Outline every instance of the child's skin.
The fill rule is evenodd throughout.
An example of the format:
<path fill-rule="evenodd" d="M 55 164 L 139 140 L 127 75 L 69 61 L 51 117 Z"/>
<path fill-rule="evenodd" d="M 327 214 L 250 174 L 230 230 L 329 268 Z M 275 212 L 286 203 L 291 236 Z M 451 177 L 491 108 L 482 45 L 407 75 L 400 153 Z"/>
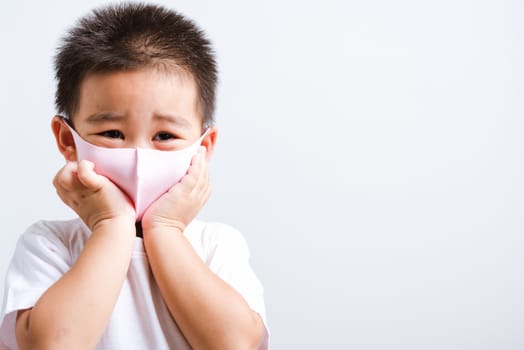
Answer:
<path fill-rule="evenodd" d="M 79 257 L 68 272 L 46 291 L 33 308 L 18 312 L 15 335 L 21 349 L 94 349 L 107 325 L 127 272 L 135 240 L 135 211 L 129 199 L 108 179 L 94 172 L 92 163 L 85 161 L 77 162 L 75 145 L 71 134 L 62 118 L 57 116 L 52 121 L 52 128 L 59 150 L 68 162 L 55 176 L 54 185 L 60 198 L 78 214 L 91 230 L 92 234 Z M 249 349 L 257 347 L 264 330 L 261 318 L 251 309 L 237 292 L 209 270 L 183 235 L 184 230 L 205 203 L 210 193 L 207 165 L 215 144 L 217 130 L 213 126 L 204 137 L 200 151 L 194 157 L 188 173 L 181 181 L 149 207 L 142 219 L 144 244 L 153 274 L 168 308 L 190 345 L 195 349 Z M 184 72 L 170 73 L 153 68 L 143 68 L 139 70 L 88 75 L 81 84 L 79 103 L 71 119 L 77 132 L 90 143 L 105 147 L 138 147 L 165 150 L 181 149 L 195 142 L 203 132 L 195 85 L 191 76 Z"/>

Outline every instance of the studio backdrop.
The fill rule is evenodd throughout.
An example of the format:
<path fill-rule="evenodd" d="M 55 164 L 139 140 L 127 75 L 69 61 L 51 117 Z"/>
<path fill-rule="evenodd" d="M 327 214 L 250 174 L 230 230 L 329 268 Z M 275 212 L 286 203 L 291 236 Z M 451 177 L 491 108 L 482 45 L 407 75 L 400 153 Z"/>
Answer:
<path fill-rule="evenodd" d="M 524 5 L 518 0 L 370 1 L 183 1 L 157 2 L 177 9 L 200 24 L 214 44 L 221 73 L 217 105 L 218 144 L 211 165 L 212 196 L 199 218 L 223 222 L 238 228 L 248 240 L 253 267 L 264 284 L 272 349 L 518 350 L 524 348 Z M 108 1 L 6 1 L 0 8 L 1 201 L 0 271 L 3 277 L 19 235 L 34 221 L 45 219 L 66 219 L 75 216 L 57 197 L 51 181 L 64 162 L 55 147 L 50 128 L 55 85 L 51 63 L 60 38 L 79 16 Z"/>

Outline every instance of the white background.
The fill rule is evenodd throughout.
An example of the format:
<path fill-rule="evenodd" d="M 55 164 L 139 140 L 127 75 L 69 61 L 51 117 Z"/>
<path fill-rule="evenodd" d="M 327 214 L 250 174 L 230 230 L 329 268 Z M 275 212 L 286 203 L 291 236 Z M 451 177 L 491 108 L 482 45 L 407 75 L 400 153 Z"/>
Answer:
<path fill-rule="evenodd" d="M 252 262 L 265 287 L 273 349 L 524 349 L 524 66 L 524 4 L 518 1 L 488 0 L 400 1 L 186 1 L 162 2 L 180 10 L 205 28 L 216 47 L 221 73 L 217 115 L 220 137 L 211 170 L 214 194 L 201 216 L 205 219 L 223 221 L 242 230 L 252 249 Z M 0 272 L 4 272 L 18 236 L 35 220 L 68 218 L 74 215 L 58 200 L 50 181 L 63 162 L 54 146 L 49 124 L 54 113 L 52 57 L 59 39 L 77 18 L 102 1 L 49 1 L 5 1 L 0 8 L 1 216 Z"/>

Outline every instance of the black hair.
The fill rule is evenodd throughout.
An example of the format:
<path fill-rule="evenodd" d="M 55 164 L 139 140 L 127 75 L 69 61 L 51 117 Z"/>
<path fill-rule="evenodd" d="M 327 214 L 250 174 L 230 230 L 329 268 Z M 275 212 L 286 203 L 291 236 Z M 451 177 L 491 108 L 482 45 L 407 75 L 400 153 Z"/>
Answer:
<path fill-rule="evenodd" d="M 74 27 L 64 37 L 55 57 L 55 69 L 57 84 L 55 102 L 58 113 L 70 119 L 78 106 L 81 82 L 90 74 L 130 70 L 148 67 L 184 70 L 190 74 L 194 80 L 197 88 L 199 108 L 204 125 L 212 124 L 215 104 L 215 93 L 217 82 L 217 70 L 214 52 L 209 41 L 202 30 L 197 27 L 195 23 L 173 10 L 161 6 L 141 3 L 124 3 L 117 5 L 111 5 L 93 10 L 90 14 L 80 19 Z"/>

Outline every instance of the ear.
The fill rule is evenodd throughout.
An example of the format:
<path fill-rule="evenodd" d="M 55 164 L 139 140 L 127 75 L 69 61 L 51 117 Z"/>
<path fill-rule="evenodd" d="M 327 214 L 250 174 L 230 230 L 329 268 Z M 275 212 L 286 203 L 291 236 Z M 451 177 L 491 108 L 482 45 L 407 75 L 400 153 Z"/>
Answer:
<path fill-rule="evenodd" d="M 58 116 L 53 117 L 51 124 L 52 131 L 54 135 L 58 149 L 67 161 L 77 161 L 76 152 L 76 147 L 74 141 L 73 136 L 66 122 L 63 117 L 56 115 Z"/>
<path fill-rule="evenodd" d="M 201 143 L 202 146 L 206 147 L 206 160 L 208 161 L 210 160 L 214 150 L 218 133 L 216 126 L 212 126 L 210 127 L 209 127 Z"/>

